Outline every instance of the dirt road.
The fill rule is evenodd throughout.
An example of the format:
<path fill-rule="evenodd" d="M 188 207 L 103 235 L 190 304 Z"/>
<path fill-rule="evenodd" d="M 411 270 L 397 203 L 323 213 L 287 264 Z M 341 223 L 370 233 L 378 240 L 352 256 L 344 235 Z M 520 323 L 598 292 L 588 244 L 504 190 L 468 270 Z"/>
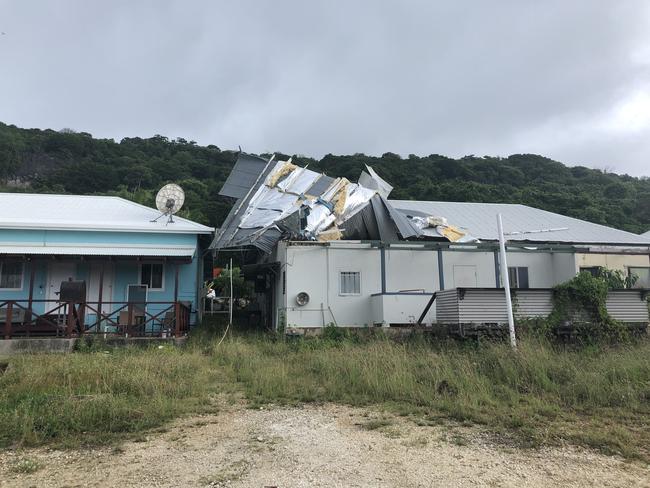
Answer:
<path fill-rule="evenodd" d="M 536 450 L 523 450 L 495 445 L 474 430 L 443 426 L 419 426 L 408 420 L 381 414 L 373 410 L 328 405 L 299 408 L 276 408 L 252 410 L 241 407 L 226 407 L 219 415 L 194 417 L 175 422 L 164 432 L 153 433 L 117 448 L 77 451 L 52 451 L 42 449 L 0 452 L 0 487 L 182 487 L 186 486 L 269 487 L 482 487 L 650 487 L 650 468 L 588 451 L 571 448 Z"/>

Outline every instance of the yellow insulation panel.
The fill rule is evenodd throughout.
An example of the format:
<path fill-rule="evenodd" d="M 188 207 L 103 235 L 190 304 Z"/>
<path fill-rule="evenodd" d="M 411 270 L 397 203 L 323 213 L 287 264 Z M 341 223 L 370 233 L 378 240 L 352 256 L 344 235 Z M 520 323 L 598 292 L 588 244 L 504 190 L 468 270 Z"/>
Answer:
<path fill-rule="evenodd" d="M 267 185 L 272 188 L 276 185 L 281 178 L 297 169 L 297 166 L 287 161 L 274 173 L 270 177 L 269 181 Z"/>

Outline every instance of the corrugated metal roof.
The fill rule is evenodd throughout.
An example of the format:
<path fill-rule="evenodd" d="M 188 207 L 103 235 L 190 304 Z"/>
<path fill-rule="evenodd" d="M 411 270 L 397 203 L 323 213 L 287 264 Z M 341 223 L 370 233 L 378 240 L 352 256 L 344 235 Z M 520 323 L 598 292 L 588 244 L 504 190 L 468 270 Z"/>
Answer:
<path fill-rule="evenodd" d="M 650 231 L 649 231 L 647 232 L 646 232 L 642 234 L 641 235 L 649 240 L 650 240 Z"/>
<path fill-rule="evenodd" d="M 498 240 L 496 217 L 498 213 L 502 214 L 505 233 L 568 227 L 568 230 L 517 235 L 511 235 L 506 238 L 512 241 L 550 242 L 596 244 L 625 244 L 650 245 L 650 239 L 628 232 L 527 206 L 518 204 L 485 203 L 390 200 L 394 207 L 408 215 L 430 215 L 446 218 L 449 224 L 457 227 L 482 240 Z"/>
<path fill-rule="evenodd" d="M 175 216 L 174 223 L 167 224 L 167 218 L 163 217 L 156 222 L 150 222 L 160 215 L 160 211 L 114 196 L 92 196 L 18 193 L 0 193 L 0 229 L 51 229 L 97 231 L 211 234 L 213 229 L 195 222 Z"/>
<path fill-rule="evenodd" d="M 236 163 L 219 193 L 221 195 L 236 198 L 241 198 L 245 196 L 268 164 L 268 160 L 244 153 L 240 153 Z"/>
<path fill-rule="evenodd" d="M 398 232 L 404 239 L 422 235 L 423 231 L 402 214 L 396 211 L 382 195 L 388 193 L 392 187 L 384 181 L 369 167 L 365 179 L 374 189 L 350 182 L 344 178 L 333 178 L 292 164 L 288 161 L 278 161 L 272 165 L 257 157 L 240 153 L 237 164 L 220 193 L 238 198 L 220 229 L 216 234 L 210 248 L 217 249 L 252 245 L 268 253 L 283 235 L 300 234 L 304 238 L 313 239 L 322 232 L 340 232 L 344 239 L 381 239 L 387 241 L 398 240 Z M 303 215 L 307 223 L 301 229 L 300 220 Z M 382 215 L 373 216 L 372 212 L 378 212 Z M 295 213 L 305 211 L 300 216 Z M 251 185 L 245 192 L 246 185 Z"/>
<path fill-rule="evenodd" d="M 255 229 L 240 229 L 238 226 L 242 218 L 246 212 L 249 204 L 255 193 L 254 191 L 247 192 L 235 202 L 228 215 L 219 229 L 216 233 L 210 248 L 214 249 L 232 247 L 236 247 L 240 245 L 249 245 L 248 238 L 254 233 Z M 269 173 L 274 169 L 274 164 L 268 164 L 271 160 L 260 160 L 265 162 L 263 167 L 259 166 L 260 172 L 255 179 L 251 187 L 254 188 L 259 188 Z M 246 157 L 255 157 L 240 152 L 239 158 Z M 265 243 L 265 239 L 258 239 L 260 243 Z M 271 250 L 275 243 L 270 244 Z"/>
<path fill-rule="evenodd" d="M 29 255 L 67 255 L 90 256 L 131 256 L 154 257 L 192 257 L 195 252 L 195 246 L 165 246 L 157 245 L 156 247 L 146 246 L 138 246 L 117 244 L 79 245 L 63 245 L 59 244 L 55 245 L 36 245 L 32 243 L 18 244 L 14 243 L 10 245 L 0 244 L 0 255 L 6 254 Z"/>

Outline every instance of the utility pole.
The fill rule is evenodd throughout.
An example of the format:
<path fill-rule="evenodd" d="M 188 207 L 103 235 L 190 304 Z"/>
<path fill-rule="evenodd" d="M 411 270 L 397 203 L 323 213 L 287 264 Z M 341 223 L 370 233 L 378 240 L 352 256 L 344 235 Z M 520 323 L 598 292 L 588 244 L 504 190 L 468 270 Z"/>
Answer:
<path fill-rule="evenodd" d="M 497 215 L 497 220 L 500 254 L 501 283 L 505 291 L 509 330 L 510 342 L 513 349 L 517 348 L 513 311 L 508 270 L 506 248 L 506 242 L 503 230 L 502 216 L 499 212 Z M 535 233 L 551 232 L 568 230 L 568 228 L 553 228 L 549 229 L 545 229 L 526 231 L 511 232 L 507 235 L 519 235 Z"/>
<path fill-rule="evenodd" d="M 516 349 L 517 346 L 511 296 L 506 251 L 502 220 L 502 216 L 499 212 L 497 216 L 498 234 L 499 238 L 501 270 L 501 283 L 504 288 L 506 299 L 510 342 L 513 349 Z"/>

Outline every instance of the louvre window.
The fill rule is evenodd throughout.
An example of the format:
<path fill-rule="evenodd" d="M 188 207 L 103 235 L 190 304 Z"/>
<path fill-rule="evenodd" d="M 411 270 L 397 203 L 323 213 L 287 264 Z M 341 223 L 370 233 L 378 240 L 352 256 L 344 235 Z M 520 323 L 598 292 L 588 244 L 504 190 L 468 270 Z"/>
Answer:
<path fill-rule="evenodd" d="M 164 267 L 162 263 L 146 263 L 141 265 L 141 271 L 140 284 L 147 285 L 150 290 L 163 289 L 163 285 Z"/>
<path fill-rule="evenodd" d="M 0 262 L 0 289 L 22 289 L 23 269 L 23 262 Z"/>
<path fill-rule="evenodd" d="M 360 295 L 360 272 L 353 272 L 345 271 L 340 273 L 340 295 Z"/>
<path fill-rule="evenodd" d="M 510 287 L 513 288 L 518 288 L 525 289 L 529 288 L 528 269 L 527 267 L 510 267 L 508 268 Z"/>

